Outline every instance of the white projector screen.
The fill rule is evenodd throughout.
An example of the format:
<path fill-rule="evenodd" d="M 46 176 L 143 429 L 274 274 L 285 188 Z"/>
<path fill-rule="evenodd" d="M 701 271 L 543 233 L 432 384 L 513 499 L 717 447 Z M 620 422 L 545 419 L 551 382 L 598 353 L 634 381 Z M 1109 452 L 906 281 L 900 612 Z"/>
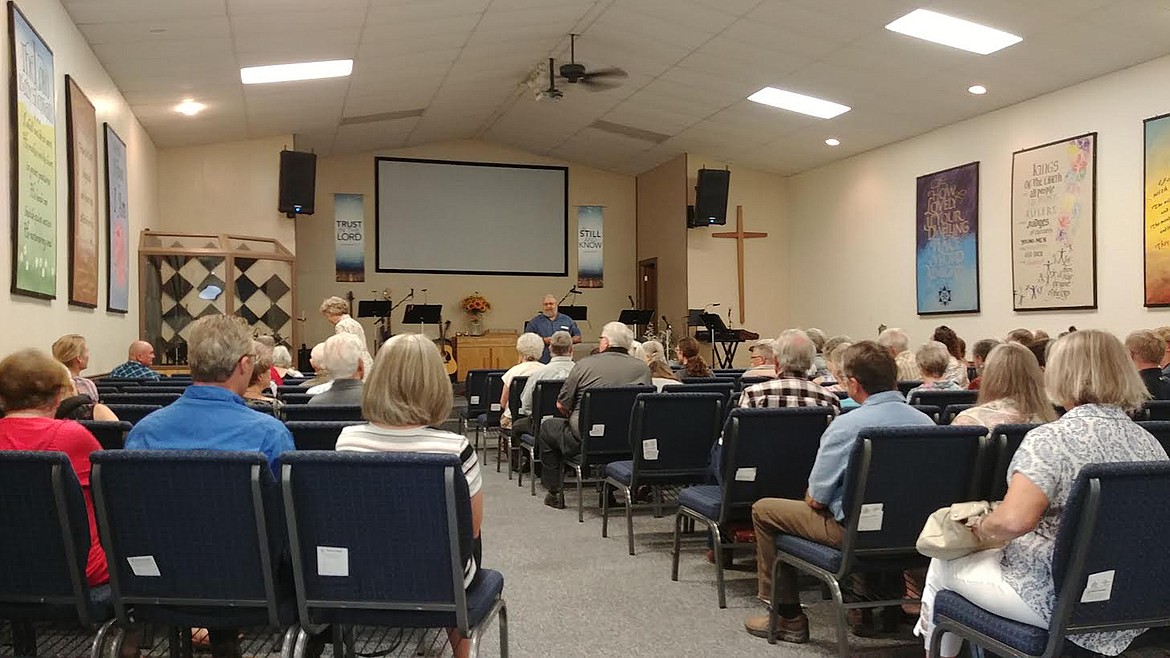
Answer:
<path fill-rule="evenodd" d="M 399 272 L 563 276 L 567 275 L 568 227 L 567 189 L 568 173 L 567 167 L 461 162 L 380 157 L 376 159 L 376 265 L 378 272 Z"/>

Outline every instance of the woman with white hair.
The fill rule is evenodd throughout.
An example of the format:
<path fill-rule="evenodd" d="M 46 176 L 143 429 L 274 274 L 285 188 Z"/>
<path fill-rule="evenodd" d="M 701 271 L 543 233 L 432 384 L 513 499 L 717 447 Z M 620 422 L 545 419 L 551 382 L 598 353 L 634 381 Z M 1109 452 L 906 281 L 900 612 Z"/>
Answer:
<path fill-rule="evenodd" d="M 275 369 L 282 379 L 286 377 L 300 378 L 304 375 L 292 367 L 292 358 L 288 347 L 282 345 L 278 345 L 273 348 L 273 364 Z"/>
<path fill-rule="evenodd" d="M 319 308 L 323 315 L 335 328 L 335 334 L 348 333 L 358 337 L 361 341 L 364 350 L 363 359 L 366 374 L 372 370 L 373 360 L 369 352 L 367 339 L 363 326 L 349 315 L 349 304 L 346 300 L 336 296 L 332 296 L 324 300 Z"/>
<path fill-rule="evenodd" d="M 952 379 L 946 377 L 952 358 L 946 346 L 938 341 L 928 341 L 919 348 L 915 356 L 920 372 L 922 384 L 908 392 L 912 393 L 919 390 L 961 390 L 965 388 Z"/>
<path fill-rule="evenodd" d="M 507 370 L 503 376 L 503 389 L 499 403 L 502 409 L 501 422 L 501 427 L 510 429 L 512 422 L 511 412 L 509 408 L 510 386 L 514 378 L 518 376 L 527 376 L 540 369 L 545 365 L 540 361 L 545 347 L 543 338 L 535 333 L 530 332 L 520 335 L 517 340 L 516 347 L 519 356 L 519 362 Z"/>

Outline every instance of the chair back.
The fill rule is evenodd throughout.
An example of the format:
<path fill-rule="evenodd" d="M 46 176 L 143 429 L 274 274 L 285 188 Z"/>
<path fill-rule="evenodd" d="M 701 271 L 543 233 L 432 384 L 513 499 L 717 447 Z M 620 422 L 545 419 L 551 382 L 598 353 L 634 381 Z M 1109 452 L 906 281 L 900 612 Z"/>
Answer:
<path fill-rule="evenodd" d="M 842 572 L 847 570 L 853 556 L 918 556 L 915 545 L 925 519 L 937 509 L 959 502 L 975 500 L 983 493 L 983 480 L 988 440 L 986 428 L 979 426 L 905 426 L 862 429 L 852 450 L 845 478 L 844 501 L 846 517 Z"/>
<path fill-rule="evenodd" d="M 692 484 L 704 482 L 707 478 L 711 447 L 719 432 L 722 422 L 723 393 L 699 392 L 672 393 L 644 393 L 637 396 L 632 417 L 630 434 L 634 457 L 632 486 L 636 487 L 640 482 L 652 484 Z"/>
<path fill-rule="evenodd" d="M 142 382 L 135 386 L 122 386 L 120 392 L 127 394 L 172 394 L 181 395 L 186 391 L 187 386 L 178 384 L 174 382 L 163 381 L 161 382 Z"/>
<path fill-rule="evenodd" d="M 487 394 L 487 376 L 491 373 L 503 373 L 503 370 L 495 369 L 473 369 L 468 371 L 465 383 L 465 395 L 468 401 L 467 409 L 470 418 L 482 413 L 486 413 L 491 402 Z M 498 392 L 495 401 L 499 399 Z"/>
<path fill-rule="evenodd" d="M 994 454 L 988 461 L 990 468 L 986 486 L 987 494 L 981 498 L 993 501 L 1003 500 L 1008 486 L 1007 479 L 1010 463 L 1026 434 L 1041 424 L 1001 424 L 994 427 L 991 434 L 991 448 Z"/>
<path fill-rule="evenodd" d="M 334 450 L 341 431 L 346 426 L 364 424 L 364 421 L 343 420 L 345 421 L 287 421 L 286 425 L 292 434 L 294 444 L 297 450 Z"/>
<path fill-rule="evenodd" d="M 943 425 L 950 425 L 958 415 L 976 405 L 963 403 L 965 404 L 950 404 L 943 408 L 940 414 L 938 424 Z"/>
<path fill-rule="evenodd" d="M 303 392 L 297 393 L 283 393 L 279 394 L 280 401 L 287 405 L 292 405 L 307 404 L 312 397 L 314 396 L 304 392 L 305 389 L 299 389 Z"/>
<path fill-rule="evenodd" d="M 975 404 L 978 396 L 978 391 L 970 390 L 942 390 L 920 389 L 909 394 L 908 401 L 912 404 L 918 404 L 936 406 L 943 409 L 949 405 L 968 404 Z"/>
<path fill-rule="evenodd" d="M 529 376 L 515 376 L 509 386 L 509 393 L 508 406 L 509 412 L 513 420 L 520 418 L 520 411 L 522 400 L 522 393 L 529 379 Z"/>
<path fill-rule="evenodd" d="M 713 376 L 709 377 L 703 377 L 681 376 L 680 381 L 684 384 L 716 384 L 726 382 L 731 376 L 730 374 L 726 377 Z"/>
<path fill-rule="evenodd" d="M 181 393 L 166 393 L 138 392 L 124 392 L 113 394 L 113 393 L 103 396 L 103 403 L 109 405 L 114 404 L 155 405 L 160 407 L 169 405 L 179 399 Z M 134 390 L 123 388 L 123 391 Z"/>
<path fill-rule="evenodd" d="M 917 380 L 903 380 L 897 382 L 897 386 L 902 395 L 904 396 L 908 395 L 911 390 L 921 385 L 923 381 Z"/>
<path fill-rule="evenodd" d="M 95 384 L 96 389 L 100 395 L 120 392 L 122 385 L 118 384 L 112 384 L 98 383 L 103 380 L 98 380 Z"/>
<path fill-rule="evenodd" d="M 276 584 L 276 572 L 282 550 L 281 517 L 278 492 L 268 462 L 260 452 L 119 450 L 93 453 L 91 480 L 102 543 L 107 555 L 114 606 L 120 622 L 126 623 L 128 607 L 133 609 L 135 619 L 187 625 L 232 624 L 221 615 L 248 612 L 276 627 L 290 621 L 280 615 Z M 174 616 L 179 608 L 204 620 L 176 621 Z"/>
<path fill-rule="evenodd" d="M 1166 452 L 1170 455 L 1170 421 L 1144 421 L 1137 423 L 1152 434 Z"/>
<path fill-rule="evenodd" d="M 1083 467 L 1072 486 L 1056 538 L 1052 561 L 1052 575 L 1058 601 L 1053 611 L 1050 643 L 1062 640 L 1065 632 L 1072 634 L 1085 630 L 1104 631 L 1169 625 L 1170 619 L 1170 551 L 1165 550 L 1165 529 L 1170 523 L 1170 507 L 1164 504 L 1170 494 L 1170 461 L 1091 464 Z"/>
<path fill-rule="evenodd" d="M 123 421 L 135 424 L 151 413 L 158 410 L 162 409 L 162 406 L 145 404 L 135 404 L 105 403 L 118 418 Z"/>
<path fill-rule="evenodd" d="M 1153 421 L 1170 421 L 1170 400 L 1148 400 L 1143 407 L 1142 419 Z"/>
<path fill-rule="evenodd" d="M 501 416 L 502 416 L 503 408 L 500 403 L 504 387 L 503 378 L 504 371 L 493 371 L 486 374 L 486 383 L 483 394 L 486 398 L 484 403 L 485 409 L 480 413 L 486 413 L 487 417 L 486 425 L 489 427 L 498 427 Z"/>
<path fill-rule="evenodd" d="M 353 623 L 356 618 L 369 625 L 393 625 L 405 627 L 453 626 L 468 630 L 463 568 L 473 552 L 470 498 L 460 461 L 455 455 L 408 453 L 359 453 L 310 451 L 290 453 L 282 457 L 282 486 L 301 624 Z"/>
<path fill-rule="evenodd" d="M 89 525 L 83 496 L 79 483 L 68 457 L 62 452 L 34 451 L 0 451 L 0 619 L 34 619 L 61 614 L 62 610 L 76 610 L 76 616 L 85 625 L 90 625 L 86 568 L 90 545 Z M 51 608 L 57 608 L 57 614 L 51 614 Z"/>
<path fill-rule="evenodd" d="M 121 449 L 124 445 L 126 434 L 133 428 L 132 424 L 126 421 L 105 421 L 83 420 L 78 422 L 88 430 L 97 440 L 103 449 Z"/>
<path fill-rule="evenodd" d="M 748 369 L 734 368 L 715 368 L 711 370 L 716 377 L 738 377 L 743 375 Z"/>
<path fill-rule="evenodd" d="M 723 397 L 723 403 L 725 407 L 730 403 L 731 397 L 735 391 L 735 380 L 716 378 L 704 381 L 691 383 L 684 378 L 684 383 L 680 385 L 670 385 L 664 388 L 662 393 L 720 393 Z"/>
<path fill-rule="evenodd" d="M 565 380 L 539 380 L 534 387 L 532 405 L 532 416 L 537 422 L 533 424 L 534 434 L 539 431 L 539 425 L 545 418 L 562 416 L 556 405 L 557 400 Z"/>
<path fill-rule="evenodd" d="M 631 420 L 636 399 L 643 393 L 654 393 L 656 389 L 652 386 L 595 387 L 587 389 L 583 392 L 579 422 L 581 437 L 581 448 L 580 462 L 583 467 L 591 465 L 602 465 L 615 461 L 630 459 L 632 455 L 630 436 Z"/>
<path fill-rule="evenodd" d="M 942 409 L 939 407 L 934 405 L 912 404 L 912 407 L 925 414 L 935 421 L 936 424 L 940 424 L 940 417 L 942 413 Z"/>
<path fill-rule="evenodd" d="M 282 407 L 282 411 L 287 421 L 359 421 L 363 420 L 361 405 L 324 405 L 292 404 Z"/>
<path fill-rule="evenodd" d="M 753 385 L 773 380 L 773 378 L 764 376 L 742 376 L 737 379 L 736 391 L 739 392 Z"/>
<path fill-rule="evenodd" d="M 306 392 L 308 387 L 285 383 L 287 384 L 277 386 L 277 394 L 283 399 L 286 394 L 302 394 Z"/>
<path fill-rule="evenodd" d="M 750 519 L 752 505 L 761 498 L 802 499 L 807 488 L 810 473 L 818 451 L 822 434 L 835 414 L 830 407 L 815 406 L 809 407 L 757 408 L 737 408 L 732 410 L 723 430 L 722 460 L 722 507 L 720 523 Z"/>

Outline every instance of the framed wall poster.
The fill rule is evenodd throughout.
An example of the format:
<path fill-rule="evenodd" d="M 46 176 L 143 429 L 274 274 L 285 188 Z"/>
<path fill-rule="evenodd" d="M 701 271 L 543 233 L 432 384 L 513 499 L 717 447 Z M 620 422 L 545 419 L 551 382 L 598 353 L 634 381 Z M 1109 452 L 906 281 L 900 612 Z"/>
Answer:
<path fill-rule="evenodd" d="M 108 122 L 104 124 L 104 134 L 106 173 L 106 204 L 108 247 L 108 280 L 107 311 L 127 313 L 129 305 L 129 238 L 126 146 Z"/>
<path fill-rule="evenodd" d="M 1145 307 L 1157 307 L 1170 306 L 1170 114 L 1149 118 L 1144 121 L 1144 301 Z"/>
<path fill-rule="evenodd" d="M 55 82 L 53 53 L 14 3 L 9 1 L 10 74 L 9 78 L 12 158 L 11 176 L 12 258 L 12 293 L 46 299 L 56 299 L 57 244 L 56 205 Z"/>
<path fill-rule="evenodd" d="M 98 200 L 97 124 L 95 108 L 71 76 L 66 75 L 67 144 L 67 162 L 69 217 L 69 304 L 95 308 L 98 301 L 98 255 L 99 251 Z"/>
<path fill-rule="evenodd" d="M 1095 212 L 1096 185 L 1096 132 L 1081 135 L 1013 153 L 1011 221 L 1014 311 L 1040 310 L 1091 309 L 1097 307 L 1096 288 Z"/>
<path fill-rule="evenodd" d="M 978 262 L 979 162 L 974 162 L 917 177 L 916 206 L 916 267 L 917 313 L 921 315 L 971 313 L 980 311 Z"/>

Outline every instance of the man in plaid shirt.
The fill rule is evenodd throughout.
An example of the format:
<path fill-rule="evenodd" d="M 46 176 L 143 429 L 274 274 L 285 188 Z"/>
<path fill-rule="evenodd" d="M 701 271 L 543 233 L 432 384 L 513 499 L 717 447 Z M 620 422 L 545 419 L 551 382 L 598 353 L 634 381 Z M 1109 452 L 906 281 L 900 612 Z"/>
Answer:
<path fill-rule="evenodd" d="M 115 367 L 108 375 L 112 378 L 117 378 L 147 380 L 160 380 L 160 374 L 148 368 L 153 362 L 155 354 L 153 346 L 148 342 L 139 340 L 132 343 L 128 351 L 128 361 Z"/>
<path fill-rule="evenodd" d="M 812 365 L 815 354 L 815 345 L 805 333 L 797 328 L 783 331 L 776 341 L 775 348 L 777 375 L 775 379 L 745 388 L 740 399 L 740 407 L 784 407 L 829 406 L 840 414 L 841 406 L 837 395 L 808 379 L 807 374 Z"/>

